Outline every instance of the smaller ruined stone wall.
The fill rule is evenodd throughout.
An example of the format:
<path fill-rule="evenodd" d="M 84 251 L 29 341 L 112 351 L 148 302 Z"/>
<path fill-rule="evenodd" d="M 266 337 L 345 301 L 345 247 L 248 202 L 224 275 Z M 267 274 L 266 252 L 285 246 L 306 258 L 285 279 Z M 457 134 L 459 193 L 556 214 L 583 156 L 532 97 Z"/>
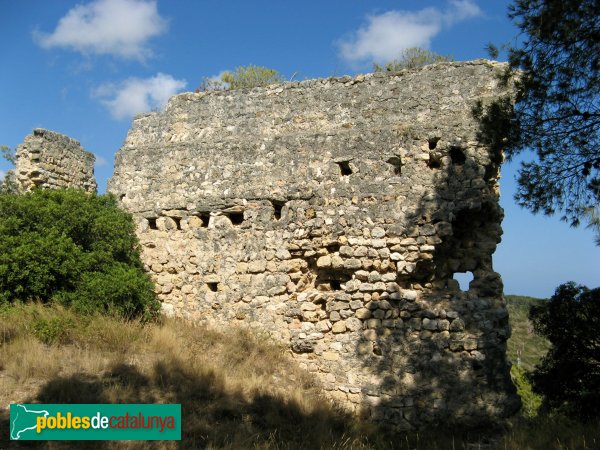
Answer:
<path fill-rule="evenodd" d="M 43 129 L 35 129 L 31 135 L 27 136 L 22 144 L 17 147 L 16 154 L 16 174 L 17 180 L 23 190 L 28 191 L 35 187 L 52 188 L 65 188 L 72 187 L 82 189 L 87 192 L 96 192 L 97 184 L 94 175 L 94 164 L 95 158 L 93 154 L 84 150 L 78 141 L 58 133 Z"/>

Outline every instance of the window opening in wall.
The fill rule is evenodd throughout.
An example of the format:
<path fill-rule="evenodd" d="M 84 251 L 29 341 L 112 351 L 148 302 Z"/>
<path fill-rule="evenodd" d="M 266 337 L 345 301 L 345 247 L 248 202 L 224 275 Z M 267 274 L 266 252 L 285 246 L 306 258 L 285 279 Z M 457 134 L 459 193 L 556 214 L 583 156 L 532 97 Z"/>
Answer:
<path fill-rule="evenodd" d="M 329 253 L 333 253 L 338 252 L 340 248 L 340 245 L 337 241 L 326 246 L 327 249 Z"/>
<path fill-rule="evenodd" d="M 440 139 L 441 138 L 436 137 L 428 140 L 429 149 L 432 150 L 436 148 L 437 146 L 437 144 Z"/>
<path fill-rule="evenodd" d="M 429 159 L 427 163 L 428 167 L 432 169 L 439 169 L 441 166 L 441 158 L 439 154 L 437 153 L 430 153 L 429 155 Z"/>
<path fill-rule="evenodd" d="M 280 220 L 281 218 L 282 213 L 282 209 L 285 204 L 285 202 L 277 201 L 271 201 L 272 205 L 274 209 L 274 219 L 276 220 Z"/>
<path fill-rule="evenodd" d="M 149 228 L 153 230 L 157 230 L 158 229 L 156 220 L 158 219 L 154 218 L 147 218 L 148 222 Z"/>
<path fill-rule="evenodd" d="M 225 214 L 228 216 L 231 221 L 233 225 L 239 225 L 243 224 L 244 216 L 243 212 L 230 212 Z"/>
<path fill-rule="evenodd" d="M 352 174 L 353 172 L 350 166 L 349 161 L 343 161 L 337 163 L 340 168 L 341 174 L 342 175 L 344 176 L 348 176 Z"/>
<path fill-rule="evenodd" d="M 457 281 L 459 284 L 461 290 L 463 291 L 467 291 L 469 290 L 469 286 L 471 282 L 474 278 L 474 276 L 472 272 L 459 272 L 454 274 L 453 279 Z"/>
<path fill-rule="evenodd" d="M 464 164 L 466 160 L 466 156 L 462 149 L 458 147 L 454 146 L 449 149 L 450 150 L 449 154 L 453 164 L 458 165 L 462 165 Z"/>
<path fill-rule="evenodd" d="M 122 201 L 123 201 L 126 196 L 126 194 L 121 194 L 119 198 L 121 202 Z"/>
<path fill-rule="evenodd" d="M 175 222 L 177 230 L 181 230 L 181 219 L 179 218 L 174 217 L 171 219 Z"/>
<path fill-rule="evenodd" d="M 210 291 L 215 292 L 219 291 L 218 290 L 218 282 L 207 282 L 206 284 Z"/>
<path fill-rule="evenodd" d="M 209 224 L 210 218 L 210 214 L 206 213 L 204 214 L 200 214 L 199 217 L 201 219 L 202 223 L 201 227 L 203 228 L 207 228 Z"/>
<path fill-rule="evenodd" d="M 341 290 L 341 284 L 345 283 L 351 279 L 351 277 L 349 274 L 339 271 L 326 270 L 322 271 L 318 271 L 317 276 L 315 280 L 315 288 L 320 291 L 324 291 Z"/>
<path fill-rule="evenodd" d="M 393 156 L 388 159 L 387 162 L 393 166 L 393 171 L 394 175 L 401 175 L 402 163 L 401 158 L 398 156 Z"/>

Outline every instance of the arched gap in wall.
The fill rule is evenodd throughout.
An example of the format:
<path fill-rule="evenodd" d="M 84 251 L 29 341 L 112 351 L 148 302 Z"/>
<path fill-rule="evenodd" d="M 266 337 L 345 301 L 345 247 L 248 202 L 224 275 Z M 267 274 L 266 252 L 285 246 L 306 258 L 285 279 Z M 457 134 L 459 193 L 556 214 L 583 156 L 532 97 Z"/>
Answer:
<path fill-rule="evenodd" d="M 175 222 L 177 230 L 181 230 L 181 219 L 177 217 L 172 217 L 172 220 Z"/>
<path fill-rule="evenodd" d="M 149 227 L 149 228 L 153 230 L 157 230 L 158 229 L 157 224 L 157 218 L 149 218 L 147 219 Z"/>
<path fill-rule="evenodd" d="M 203 228 L 207 228 L 209 224 L 210 218 L 210 214 L 208 213 L 202 213 L 197 216 L 201 219 L 202 223 L 201 227 Z"/>
<path fill-rule="evenodd" d="M 457 281 L 459 284 L 461 290 L 465 292 L 469 290 L 469 286 L 471 282 L 474 278 L 474 276 L 472 272 L 458 272 L 453 275 L 453 279 Z"/>
<path fill-rule="evenodd" d="M 218 282 L 207 282 L 206 284 L 208 288 L 211 292 L 217 292 L 218 290 Z"/>
<path fill-rule="evenodd" d="M 285 202 L 276 200 L 272 200 L 271 203 L 273 207 L 274 211 L 274 216 L 273 216 L 276 221 L 280 220 L 282 215 L 282 209 L 284 205 L 285 207 Z"/>

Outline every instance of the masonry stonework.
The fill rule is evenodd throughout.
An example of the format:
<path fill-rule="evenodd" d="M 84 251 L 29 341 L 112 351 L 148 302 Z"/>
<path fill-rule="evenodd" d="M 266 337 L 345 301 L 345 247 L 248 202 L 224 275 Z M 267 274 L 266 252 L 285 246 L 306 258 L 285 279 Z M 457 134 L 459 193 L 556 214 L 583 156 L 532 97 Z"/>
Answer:
<path fill-rule="evenodd" d="M 180 94 L 171 99 L 165 111 L 137 116 L 116 161 L 109 189 L 136 218 L 146 266 L 154 278 L 165 313 L 223 326 L 243 325 L 267 332 L 286 345 L 300 364 L 316 376 L 330 396 L 355 411 L 402 428 L 417 428 L 432 423 L 475 423 L 510 416 L 519 406 L 505 357 L 509 328 L 500 275 L 493 270 L 492 256 L 501 235 L 498 182 L 502 153 L 485 145 L 472 111 L 477 101 L 487 102 L 512 93 L 497 77 L 505 66 L 487 61 L 431 65 L 421 70 L 303 81 L 250 90 Z M 470 271 L 475 278 L 463 292 L 453 275 Z"/>
<path fill-rule="evenodd" d="M 77 188 L 89 192 L 96 192 L 97 185 L 94 176 L 94 164 L 95 158 L 93 154 L 84 150 L 79 142 L 64 135 L 51 131 L 38 128 L 33 131 L 16 150 L 16 164 L 15 171 L 17 182 L 24 191 L 28 191 L 36 187 L 51 188 Z"/>

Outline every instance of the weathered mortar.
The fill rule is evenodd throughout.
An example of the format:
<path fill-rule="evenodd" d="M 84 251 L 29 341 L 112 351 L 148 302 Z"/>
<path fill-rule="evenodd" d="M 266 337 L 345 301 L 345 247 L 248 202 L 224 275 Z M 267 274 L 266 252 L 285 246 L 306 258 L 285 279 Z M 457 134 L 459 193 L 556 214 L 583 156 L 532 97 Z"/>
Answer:
<path fill-rule="evenodd" d="M 407 429 L 435 422 L 471 423 L 510 415 L 520 405 L 510 380 L 505 350 L 509 329 L 500 276 L 493 270 L 492 255 L 501 236 L 498 179 L 502 155 L 486 146 L 471 110 L 478 100 L 489 101 L 512 92 L 497 80 L 503 65 L 485 61 L 432 65 L 422 70 L 307 81 L 250 90 L 175 95 L 164 112 L 138 115 L 117 158 L 109 188 L 137 218 L 144 261 L 157 283 L 158 292 L 167 313 L 226 326 L 239 324 L 266 330 L 286 344 L 303 367 L 315 373 L 331 396 L 351 408 Z M 452 275 L 469 271 L 475 275 L 467 292 L 462 292 Z"/>
<path fill-rule="evenodd" d="M 26 137 L 23 143 L 16 148 L 16 165 L 15 169 L 17 180 L 23 190 L 28 191 L 35 187 L 52 188 L 64 188 L 71 187 L 85 190 L 87 192 L 95 192 L 97 187 L 94 175 L 94 164 L 95 158 L 93 154 L 84 150 L 79 142 L 64 135 L 44 129 L 35 129 L 32 134 Z"/>

